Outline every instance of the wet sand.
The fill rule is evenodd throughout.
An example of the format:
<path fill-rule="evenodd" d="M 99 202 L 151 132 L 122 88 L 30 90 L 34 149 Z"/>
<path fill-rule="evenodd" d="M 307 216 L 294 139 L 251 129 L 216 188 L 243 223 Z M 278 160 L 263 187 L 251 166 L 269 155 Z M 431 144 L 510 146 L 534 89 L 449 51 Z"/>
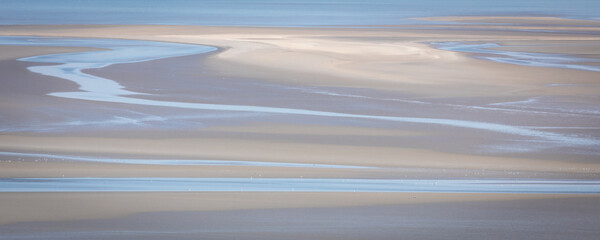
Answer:
<path fill-rule="evenodd" d="M 221 48 L 216 53 L 110 66 L 83 72 L 117 81 L 128 90 L 153 94 L 137 98 L 150 100 L 277 107 L 367 115 L 449 119 L 503 124 L 583 139 L 600 139 L 598 72 L 569 69 L 533 67 L 487 61 L 471 54 L 434 49 L 430 42 L 464 41 L 499 44 L 508 51 L 566 54 L 580 58 L 599 59 L 598 34 L 597 23 L 555 19 L 516 19 L 487 19 L 512 25 L 441 25 L 335 29 L 166 26 L 0 26 L 0 35 L 11 35 L 133 39 L 205 44 Z M 39 177 L 194 177 L 428 179 L 494 178 L 599 179 L 598 145 L 570 145 L 559 141 L 458 127 L 361 119 L 259 113 L 182 109 L 68 99 L 45 95 L 54 92 L 77 91 L 77 85 L 69 81 L 32 73 L 25 67 L 43 65 L 14 59 L 43 54 L 84 50 L 79 48 L 1 46 L 2 77 L 0 150 L 5 152 L 32 153 L 102 158 L 258 161 L 262 162 L 351 165 L 376 168 L 356 169 L 231 166 L 183 166 L 141 165 L 70 161 L 59 158 L 0 156 L 0 178 Z M 522 237 L 544 239 L 592 239 L 596 234 L 598 195 L 535 194 L 381 193 L 0 193 L 4 213 L 1 227 L 15 236 L 34 240 L 41 233 L 50 238 L 115 237 L 147 239 L 152 237 L 277 238 L 361 238 L 368 235 L 379 239 L 396 238 L 402 231 L 409 238 L 450 237 L 473 239 L 491 235 L 498 239 Z M 183 219 L 181 225 L 160 225 L 176 219 Z M 105 232 L 107 224 L 123 226 Z M 199 218 L 216 220 L 195 224 Z M 263 221 L 254 226 L 252 219 Z"/>
<path fill-rule="evenodd" d="M 31 239 L 78 239 L 149 239 L 172 238 L 191 239 L 202 238 L 225 239 L 235 238 L 254 239 L 294 239 L 317 238 L 340 239 L 396 239 L 400 237 L 407 239 L 438 238 L 451 239 L 496 239 L 517 238 L 540 239 L 593 239 L 598 235 L 597 220 L 599 201 L 598 196 L 515 194 L 432 194 L 427 193 L 381 194 L 374 193 L 366 194 L 348 193 L 344 194 L 310 193 L 177 193 L 162 194 L 158 193 L 46 194 L 25 194 L 1 195 L 2 201 L 14 207 L 2 211 L 10 214 L 11 218 L 3 218 L 4 224 L 8 220 L 33 220 L 37 221 L 1 225 L 0 229 L 7 233 L 7 237 Z M 39 210 L 35 215 L 30 210 Z"/>
<path fill-rule="evenodd" d="M 522 200 L 534 201 L 548 199 L 560 199 L 556 201 L 568 201 L 572 199 L 586 199 L 592 203 L 598 201 L 598 195 L 556 194 L 456 193 L 291 193 L 275 193 L 209 192 L 153 193 L 149 192 L 135 193 L 95 193 L 24 193 L 0 194 L 3 201 L 2 210 L 8 214 L 1 219 L 3 224 L 16 222 L 37 221 L 59 221 L 91 218 L 95 219 L 124 216 L 138 212 L 176 212 L 189 210 L 194 211 L 216 211 L 254 209 L 306 208 L 320 207 L 324 208 L 362 206 L 376 206 L 436 203 L 471 202 L 486 202 L 491 204 L 497 201 Z"/>

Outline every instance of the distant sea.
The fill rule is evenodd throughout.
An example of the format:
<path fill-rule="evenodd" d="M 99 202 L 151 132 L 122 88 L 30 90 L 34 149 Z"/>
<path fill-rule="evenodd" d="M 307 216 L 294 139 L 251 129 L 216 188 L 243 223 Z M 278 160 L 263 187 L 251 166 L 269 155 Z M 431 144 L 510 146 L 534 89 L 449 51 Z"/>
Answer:
<path fill-rule="evenodd" d="M 158 24 L 181 25 L 222 25 L 245 26 L 319 26 L 342 25 L 416 24 L 424 23 L 413 19 L 419 17 L 467 15 L 519 15 L 552 16 L 571 18 L 600 20 L 600 0 L 391 0 L 0 0 L 0 25 L 19 24 Z"/>

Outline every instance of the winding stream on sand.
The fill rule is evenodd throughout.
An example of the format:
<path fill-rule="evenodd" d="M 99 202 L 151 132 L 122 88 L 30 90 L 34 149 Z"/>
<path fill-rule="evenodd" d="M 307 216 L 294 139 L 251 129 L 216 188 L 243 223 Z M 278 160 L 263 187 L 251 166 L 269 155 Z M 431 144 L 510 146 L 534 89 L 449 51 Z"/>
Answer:
<path fill-rule="evenodd" d="M 289 108 L 243 105 L 212 104 L 142 99 L 134 96 L 150 94 L 129 91 L 115 81 L 81 72 L 86 69 L 101 68 L 114 64 L 140 62 L 166 58 L 207 53 L 217 49 L 213 47 L 197 45 L 160 42 L 129 40 L 105 39 L 61 38 L 33 37 L 0 37 L 0 44 L 7 45 L 34 46 L 94 47 L 108 50 L 54 54 L 29 57 L 18 59 L 26 62 L 59 63 L 58 65 L 32 66 L 28 68 L 32 72 L 64 79 L 77 83 L 80 91 L 72 92 L 55 92 L 48 95 L 64 98 L 104 102 L 133 104 L 150 106 L 206 110 L 248 112 L 274 114 L 287 114 L 326 117 L 349 118 L 414 123 L 431 124 L 480 130 L 537 138 L 563 145 L 572 146 L 592 146 L 600 144 L 600 140 L 596 139 L 541 131 L 515 126 L 493 123 L 451 119 L 406 117 L 368 115 Z"/>
<path fill-rule="evenodd" d="M 441 42 L 432 44 L 439 49 L 459 52 L 485 54 L 485 56 L 477 56 L 477 58 L 496 62 L 503 63 L 527 66 L 541 67 L 562 68 L 580 70 L 600 72 L 600 66 L 576 64 L 579 63 L 591 62 L 596 63 L 600 62 L 598 59 L 580 58 L 572 56 L 556 54 L 520 52 L 497 50 L 501 45 L 493 43 L 480 43 L 458 42 Z"/>

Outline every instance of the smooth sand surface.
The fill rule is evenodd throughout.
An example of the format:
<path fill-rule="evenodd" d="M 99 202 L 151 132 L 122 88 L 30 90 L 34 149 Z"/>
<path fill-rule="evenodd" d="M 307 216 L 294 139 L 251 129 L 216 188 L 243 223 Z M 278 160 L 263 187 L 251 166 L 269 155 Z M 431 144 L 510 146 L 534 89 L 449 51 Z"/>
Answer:
<path fill-rule="evenodd" d="M 135 39 L 203 44 L 220 47 L 216 53 L 89 69 L 84 72 L 115 80 L 131 91 L 153 94 L 139 97 L 156 100 L 279 107 L 373 115 L 449 119 L 499 123 L 585 139 L 600 139 L 598 72 L 504 64 L 477 59 L 477 54 L 465 54 L 435 49 L 430 42 L 459 41 L 488 42 L 504 45 L 507 50 L 570 55 L 597 60 L 600 55 L 598 22 L 544 18 L 464 18 L 439 20 L 497 23 L 456 25 L 401 26 L 336 29 L 169 26 L 69 25 L 53 26 L 0 26 L 0 35 Z M 598 145 L 573 146 L 534 138 L 458 127 L 352 119 L 181 109 L 66 99 L 46 95 L 53 92 L 76 91 L 77 85 L 69 81 L 32 73 L 26 67 L 41 64 L 14 60 L 42 54 L 88 50 L 80 48 L 0 46 L 0 151 L 113 158 L 225 160 L 331 164 L 379 167 L 371 169 L 330 169 L 222 166 L 152 166 L 82 162 L 30 157 L 0 156 L 0 178 L 27 177 L 236 177 L 393 178 L 515 178 L 599 179 Z M 598 196 L 549 194 L 305 193 L 0 193 L 1 227 L 16 238 L 35 239 L 37 235 L 52 238 L 197 238 L 296 239 L 319 238 L 342 239 L 396 239 L 404 233 L 407 238 L 494 239 L 520 238 L 547 239 L 592 239 L 597 233 Z"/>
<path fill-rule="evenodd" d="M 34 217 L 37 222 L 0 225 L 6 237 L 34 239 L 41 236 L 45 239 L 73 239 L 77 238 L 96 239 L 158 239 L 165 238 L 194 239 L 198 238 L 221 239 L 241 238 L 248 239 L 297 239 L 316 238 L 339 239 L 421 239 L 425 238 L 464 239 L 497 239 L 516 238 L 539 239 L 593 239 L 598 235 L 597 216 L 599 201 L 598 196 L 515 194 L 439 194 L 417 193 L 395 194 L 359 194 L 259 193 L 255 194 L 235 193 L 218 194 L 208 193 L 176 193 L 164 194 L 142 193 L 120 194 L 26 194 L 0 195 L 3 203 L 13 207 L 2 211 L 16 217 L 4 218 L 4 222 Z M 33 216 L 27 216 L 32 207 L 40 211 Z M 109 219 L 89 219 L 90 215 L 100 218 L 113 217 Z M 132 212 L 144 212 L 131 215 Z"/>
<path fill-rule="evenodd" d="M 94 48 L 72 47 L 49 47 L 27 46 L 14 46 L 0 45 L 0 50 L 2 53 L 0 56 L 0 60 L 13 60 L 18 58 L 49 54 L 66 53 L 71 52 L 90 51 L 99 50 Z"/>
<path fill-rule="evenodd" d="M 372 146 L 360 146 L 336 144 L 298 143 L 257 138 L 250 140 L 238 139 L 234 136 L 226 138 L 213 138 L 205 137 L 201 139 L 189 138 L 145 139 L 133 138 L 121 139 L 117 138 L 31 137 L 1 136 L 4 148 L 19 152 L 69 153 L 74 156 L 100 156 L 108 158 L 117 158 L 121 156 L 155 158 L 161 159 L 238 160 L 277 162 L 333 164 L 390 168 L 429 168 L 441 170 L 460 169 L 506 171 L 505 177 L 513 177 L 514 172 L 536 171 L 541 173 L 548 172 L 576 173 L 598 175 L 598 162 L 580 162 L 485 156 L 477 156 L 436 152 L 427 150 Z M 33 171 L 32 167 L 22 167 L 44 160 L 39 158 L 21 161 L 16 157 L 2 156 L 2 176 L 18 176 L 20 171 Z M 52 169 L 57 168 L 55 175 L 61 172 L 67 176 L 82 175 L 59 166 L 69 163 L 49 161 L 39 168 L 48 173 Z M 101 174 L 107 176 L 115 175 L 123 165 L 112 166 L 104 164 L 106 168 L 116 168 L 117 171 L 107 171 Z M 171 176 L 176 174 L 165 172 L 161 176 Z M 372 171 L 365 169 L 357 170 L 349 168 L 349 171 Z M 136 172 L 135 176 L 143 176 L 144 172 Z M 338 172 L 339 168 L 332 170 L 319 170 Z M 73 167 L 84 166 L 80 164 Z M 89 171 L 95 171 L 94 167 Z"/>
<path fill-rule="evenodd" d="M 0 198 L 3 202 L 2 209 L 6 214 L 2 219 L 3 224 L 15 222 L 32 221 L 59 221 L 90 218 L 102 218 L 124 216 L 138 212 L 199 211 L 217 211 L 251 209 L 306 208 L 315 207 L 346 207 L 366 205 L 388 205 L 429 203 L 476 202 L 480 201 L 487 202 L 526 199 L 555 199 L 586 198 L 598 200 L 595 195 L 544 194 L 500 194 L 478 193 L 240 193 L 213 193 L 209 192 L 193 193 L 103 193 L 0 193 Z"/>

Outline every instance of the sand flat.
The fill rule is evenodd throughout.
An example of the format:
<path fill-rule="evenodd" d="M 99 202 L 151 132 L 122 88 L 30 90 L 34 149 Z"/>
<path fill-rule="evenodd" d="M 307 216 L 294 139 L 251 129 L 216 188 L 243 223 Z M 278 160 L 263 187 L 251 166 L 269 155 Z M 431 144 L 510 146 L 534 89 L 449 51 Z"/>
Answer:
<path fill-rule="evenodd" d="M 505 64 L 478 59 L 479 55 L 435 49 L 431 42 L 460 42 L 497 43 L 509 51 L 561 54 L 597 59 L 598 22 L 545 18 L 451 18 L 438 20 L 496 23 L 492 25 L 373 26 L 369 28 L 282 28 L 120 25 L 0 26 L 0 35 L 131 39 L 201 44 L 219 47 L 215 53 L 109 66 L 83 72 L 117 81 L 128 90 L 153 94 L 139 97 L 147 100 L 277 107 L 378 116 L 398 116 L 425 119 L 447 119 L 514 126 L 539 133 L 596 141 L 600 136 L 598 117 L 599 72 Z M 559 141 L 454 126 L 361 119 L 182 109 L 48 97 L 48 93 L 77 90 L 77 85 L 66 80 L 35 74 L 26 69 L 37 64 L 14 59 L 50 53 L 97 50 L 93 48 L 22 47 L 0 45 L 0 66 L 4 75 L 0 106 L 0 151 L 129 159 L 195 159 L 368 166 L 374 169 L 331 169 L 231 166 L 173 166 L 120 164 L 68 161 L 30 157 L 0 156 L 0 178 L 34 177 L 195 177 L 368 178 L 372 179 L 501 178 L 598 179 L 600 168 L 596 144 L 569 145 Z M 0 193 L 1 229 L 8 229 L 14 237 L 32 238 L 43 233 L 49 238 L 118 237 L 112 233 L 129 233 L 119 237 L 144 239 L 150 236 L 132 234 L 155 230 L 159 236 L 266 239 L 270 238 L 394 239 L 404 232 L 408 238 L 423 239 L 435 236 L 448 236 L 463 239 L 482 239 L 492 234 L 500 239 L 512 238 L 565 239 L 591 239 L 597 235 L 597 195 L 540 194 L 412 193 L 143 193 Z M 80 236 L 68 235 L 85 228 Z M 100 232 L 108 226 L 123 226 Z"/>
<path fill-rule="evenodd" d="M 284 142 L 275 142 L 269 139 L 254 138 L 247 140 L 232 138 L 188 138 L 184 139 L 170 138 L 165 139 L 105 138 L 47 137 L 30 137 L 8 136 L 4 134 L 2 148 L 19 152 L 26 152 L 39 151 L 47 153 L 68 153 L 72 155 L 95 156 L 134 156 L 174 159 L 181 158 L 198 159 L 234 160 L 335 164 L 380 167 L 418 167 L 502 170 L 589 173 L 598 174 L 598 162 L 579 162 L 566 160 L 560 161 L 545 159 L 535 159 L 469 155 L 445 153 L 418 149 L 370 146 L 357 147 L 353 145 L 333 144 L 319 144 Z M 14 159 L 17 157 L 4 157 L 8 159 Z M 10 166 L 5 160 L 4 164 Z"/>
<path fill-rule="evenodd" d="M 152 88 L 163 89 L 168 95 L 161 94 L 161 98 L 189 101 L 212 101 L 226 103 L 249 103 L 259 105 L 275 104 L 283 106 L 296 105 L 300 108 L 322 107 L 314 104 L 338 98 L 354 98 L 358 101 L 373 102 L 386 108 L 362 108 L 364 113 L 386 115 L 419 114 L 436 117 L 460 118 L 465 115 L 434 110 L 428 114 L 419 104 L 420 98 L 459 99 L 470 98 L 474 101 L 489 102 L 500 98 L 506 102 L 540 96 L 574 96 L 579 101 L 595 102 L 592 94 L 599 92 L 594 80 L 598 73 L 563 69 L 526 67 L 478 60 L 467 54 L 437 50 L 422 42 L 455 39 L 462 31 L 449 31 L 444 37 L 436 30 L 335 29 L 279 28 L 199 27 L 191 26 L 2 26 L 2 34 L 86 37 L 103 37 L 157 40 L 209 44 L 221 47 L 222 51 L 204 58 L 189 57 L 132 64 L 121 64 L 86 72 L 115 79 L 130 89 L 148 90 L 147 84 L 134 80 L 141 76 L 151 79 Z M 197 131 L 187 132 L 187 139 L 176 140 L 181 131 L 169 132 L 161 131 L 148 140 L 131 138 L 132 134 L 147 135 L 148 130 L 127 132 L 115 131 L 109 139 L 72 136 L 91 135 L 87 132 L 38 134 L 42 137 L 24 137 L 5 135 L 4 151 L 45 151 L 99 154 L 125 154 L 269 161 L 297 161 L 362 164 L 369 155 L 368 164 L 410 167 L 447 167 L 453 164 L 457 167 L 533 171 L 585 172 L 594 173 L 597 168 L 592 156 L 553 157 L 539 154 L 531 154 L 512 160 L 503 156 L 463 156 L 471 153 L 468 146 L 458 155 L 445 155 L 449 149 L 460 149 L 455 146 L 438 149 L 419 143 L 407 145 L 407 141 L 424 137 L 433 139 L 438 132 L 414 126 L 405 127 L 396 125 L 373 128 L 362 128 L 350 138 L 323 133 L 323 129 L 333 129 L 330 122 L 326 127 L 305 128 L 295 132 L 288 132 L 297 125 L 284 123 L 287 132 L 273 132 L 271 127 L 244 127 L 250 130 L 238 131 L 235 122 L 220 126 L 214 122 L 208 122 L 213 128 L 200 127 Z M 219 92 L 201 99 L 185 97 L 202 91 L 205 85 L 218 83 L 209 81 L 196 88 L 193 81 L 208 79 L 227 79 L 227 83 L 243 84 L 241 77 L 252 79 L 258 84 L 277 83 L 275 87 L 300 89 L 288 98 L 272 103 L 273 96 L 248 93 L 248 97 L 235 91 L 230 95 Z M 527 43 L 543 50 L 543 40 L 556 42 L 554 34 L 521 32 L 506 35 L 498 39 L 496 35 L 478 34 L 478 41 L 494 40 L 499 43 Z M 361 92 L 342 95 L 321 90 L 317 87 L 366 87 L 377 90 L 394 86 L 391 90 L 400 92 L 400 98 L 380 98 L 374 94 Z M 169 87 L 153 70 L 162 65 L 179 65 L 188 63 L 190 68 L 180 68 L 182 75 L 186 92 L 169 82 Z M 574 51 L 574 43 L 594 36 L 570 34 L 559 37 L 571 44 L 567 52 L 580 51 L 591 45 L 583 45 Z M 73 110 L 111 106 L 100 103 L 69 101 Z M 313 101 L 297 101 L 311 88 L 325 97 Z M 127 105 L 126 110 L 154 116 L 163 115 L 158 111 Z M 394 112 L 393 109 L 406 109 L 406 106 L 395 104 L 396 100 L 417 102 L 412 112 Z M 479 118 L 483 121 L 495 121 L 501 118 L 486 114 L 468 114 L 467 119 Z M 583 115 L 571 123 L 584 127 L 597 127 Z M 383 130 L 392 134 L 392 130 L 415 133 L 414 135 L 394 134 L 378 137 Z M 149 75 L 145 76 L 143 71 L 136 76 L 131 75 L 131 67 L 146 69 Z M 536 118 L 534 114 L 519 121 L 524 125 Z M 44 97 L 58 105 L 66 100 Z M 20 106 L 19 101 L 5 101 L 14 108 Z M 422 159 L 417 163 L 409 158 L 398 159 L 397 155 Z M 472 34 L 462 35 L 464 40 L 474 41 Z M 109 114 L 115 114 L 112 106 L 103 109 Z M 551 85 L 566 84 L 570 87 L 547 87 Z M 344 103 L 331 105 L 333 109 L 343 107 Z M 182 111 L 174 111 L 167 114 L 190 114 Z M 459 132 L 449 131 L 446 139 Z M 201 64 L 202 69 L 191 69 L 197 64 Z M 551 51 L 559 51 L 560 47 L 552 46 Z M 232 147 L 239 149 L 233 152 L 225 150 Z M 202 93 L 211 94 L 214 90 L 209 89 Z M 92 136 L 98 136 L 104 133 L 94 132 Z M 447 161 L 460 157 L 462 161 Z M 345 129 L 346 135 L 355 130 Z M 280 59 L 294 59 L 292 63 Z M 436 152 L 442 152 L 439 157 L 434 157 Z M 404 150 L 413 148 L 426 150 Z M 461 137 L 472 138 L 471 134 Z M 383 36 L 389 40 L 380 41 Z M 449 104 L 454 108 L 462 106 Z"/>
<path fill-rule="evenodd" d="M 114 31 L 114 38 L 127 38 L 207 44 L 227 48 L 208 63 L 212 67 L 218 67 L 229 74 L 242 77 L 255 77 L 279 82 L 290 81 L 294 83 L 375 88 L 382 89 L 400 89 L 421 94 L 432 94 L 446 96 L 485 94 L 513 94 L 521 87 L 534 81 L 554 82 L 567 76 L 570 72 L 544 68 L 545 76 L 527 76 L 531 73 L 512 66 L 499 66 L 487 67 L 482 63 L 451 52 L 437 50 L 424 45 L 423 42 L 462 39 L 472 41 L 491 41 L 526 40 L 530 38 L 544 40 L 595 40 L 595 36 L 564 34 L 516 32 L 498 36 L 493 30 L 489 33 L 478 31 L 476 36 L 456 30 L 441 34 L 438 30 L 403 30 L 367 29 L 360 31 L 352 29 L 348 30 L 333 30 L 334 35 L 327 37 L 331 29 L 277 29 L 277 34 L 275 29 L 222 27 L 175 27 L 171 29 L 133 26 L 129 27 L 109 26 L 100 29 L 103 35 Z M 98 28 L 94 27 L 86 30 L 78 29 L 77 33 L 71 33 L 65 36 L 90 37 L 98 37 Z M 440 91 L 431 84 L 443 86 L 451 91 Z M 488 77 L 485 82 L 481 82 L 478 77 L 485 73 Z M 380 36 L 391 39 L 386 42 L 376 41 Z M 136 34 L 132 36 L 124 34 L 125 29 Z M 27 31 L 17 32 L 13 34 L 27 35 Z M 48 36 L 61 36 L 51 31 Z M 354 40 L 359 35 L 361 40 Z M 186 33 L 196 32 L 192 35 Z"/>
<path fill-rule="evenodd" d="M 346 239 L 362 239 L 367 236 L 383 239 L 434 237 L 444 236 L 465 239 L 520 237 L 539 239 L 561 239 L 565 237 L 580 239 L 593 239 L 597 234 L 596 217 L 598 198 L 594 196 L 517 194 L 443 194 L 414 193 L 390 194 L 355 194 L 259 193 L 255 194 L 237 193 L 181 193 L 159 194 L 152 193 L 48 194 L 24 194 L 0 195 L 5 206 L 10 205 L 11 218 L 3 218 L 3 223 L 14 222 L 0 226 L 1 229 L 10 229 L 9 237 L 31 237 L 41 234 L 50 239 L 81 237 L 102 238 L 144 239 L 153 236 L 190 238 L 210 236 L 217 239 L 240 237 L 251 239 L 302 239 L 308 237 L 322 237 Z M 40 210 L 34 215 L 29 215 L 32 206 Z M 104 219 L 89 219 L 93 216 Z M 128 215 L 134 212 L 142 213 Z"/>
<path fill-rule="evenodd" d="M 0 198 L 6 203 L 2 205 L 3 212 L 10 213 L 1 219 L 3 224 L 18 222 L 43 221 L 60 221 L 91 218 L 95 219 L 124 216 L 142 212 L 195 211 L 222 211 L 248 209 L 309 208 L 320 207 L 339 207 L 439 203 L 468 202 L 488 202 L 527 199 L 555 199 L 586 198 L 598 200 L 595 195 L 553 194 L 501 194 L 479 193 L 240 193 L 214 193 L 208 192 L 176 193 L 95 193 L 1 193 Z"/>
<path fill-rule="evenodd" d="M 212 44 L 228 49 L 208 58 L 205 65 L 219 70 L 216 74 L 225 74 L 229 76 L 257 77 L 280 81 L 290 80 L 295 84 L 314 84 L 330 86 L 366 86 L 377 89 L 392 86 L 402 89 L 409 97 L 421 96 L 432 97 L 459 97 L 535 96 L 539 94 L 550 95 L 588 95 L 597 91 L 593 80 L 596 73 L 569 70 L 546 68 L 542 69 L 503 64 L 497 64 L 478 60 L 456 53 L 434 49 L 421 43 L 432 36 L 421 32 L 374 29 L 359 30 L 353 29 L 335 31 L 335 37 L 346 37 L 342 39 L 327 37 L 326 32 L 331 29 L 285 29 L 243 28 L 139 26 L 62 26 L 58 27 L 26 26 L 3 26 L 3 34 L 24 35 L 30 34 L 56 36 L 98 37 L 101 31 L 106 37 L 149 39 Z M 540 40 L 550 40 L 557 37 L 544 34 L 523 32 L 505 35 L 500 40 L 494 35 L 479 34 L 477 41 L 482 41 L 493 38 L 501 42 L 510 39 L 520 39 L 525 42 L 527 38 L 533 37 Z M 444 38 L 436 31 L 432 30 L 429 34 L 437 33 L 437 41 L 456 37 L 461 31 L 451 32 Z M 119 77 L 109 72 L 119 72 L 109 67 L 105 70 L 90 71 L 96 74 Z M 578 85 L 581 87 L 557 88 L 548 88 L 549 84 L 561 84 Z M 381 36 L 393 36 L 393 41 L 370 43 Z M 562 37 L 571 41 L 586 38 L 576 34 L 570 34 Z M 415 35 L 420 33 L 421 39 L 403 39 L 403 35 Z M 352 39 L 353 35 L 372 36 L 362 41 Z M 200 33 L 194 35 L 176 34 L 184 31 L 189 32 L 195 29 Z M 255 75 L 258 71 L 272 74 L 271 79 L 263 75 Z M 462 36 L 466 40 L 477 40 L 469 36 Z M 294 62 L 285 62 L 280 59 L 294 59 Z M 480 75 L 486 75 L 485 81 L 480 81 Z M 229 70 L 225 72 L 224 68 L 241 70 Z M 136 33 L 128 36 L 126 32 Z M 253 68 L 267 70 L 248 70 Z M 234 66 L 247 66 L 238 68 Z"/>

